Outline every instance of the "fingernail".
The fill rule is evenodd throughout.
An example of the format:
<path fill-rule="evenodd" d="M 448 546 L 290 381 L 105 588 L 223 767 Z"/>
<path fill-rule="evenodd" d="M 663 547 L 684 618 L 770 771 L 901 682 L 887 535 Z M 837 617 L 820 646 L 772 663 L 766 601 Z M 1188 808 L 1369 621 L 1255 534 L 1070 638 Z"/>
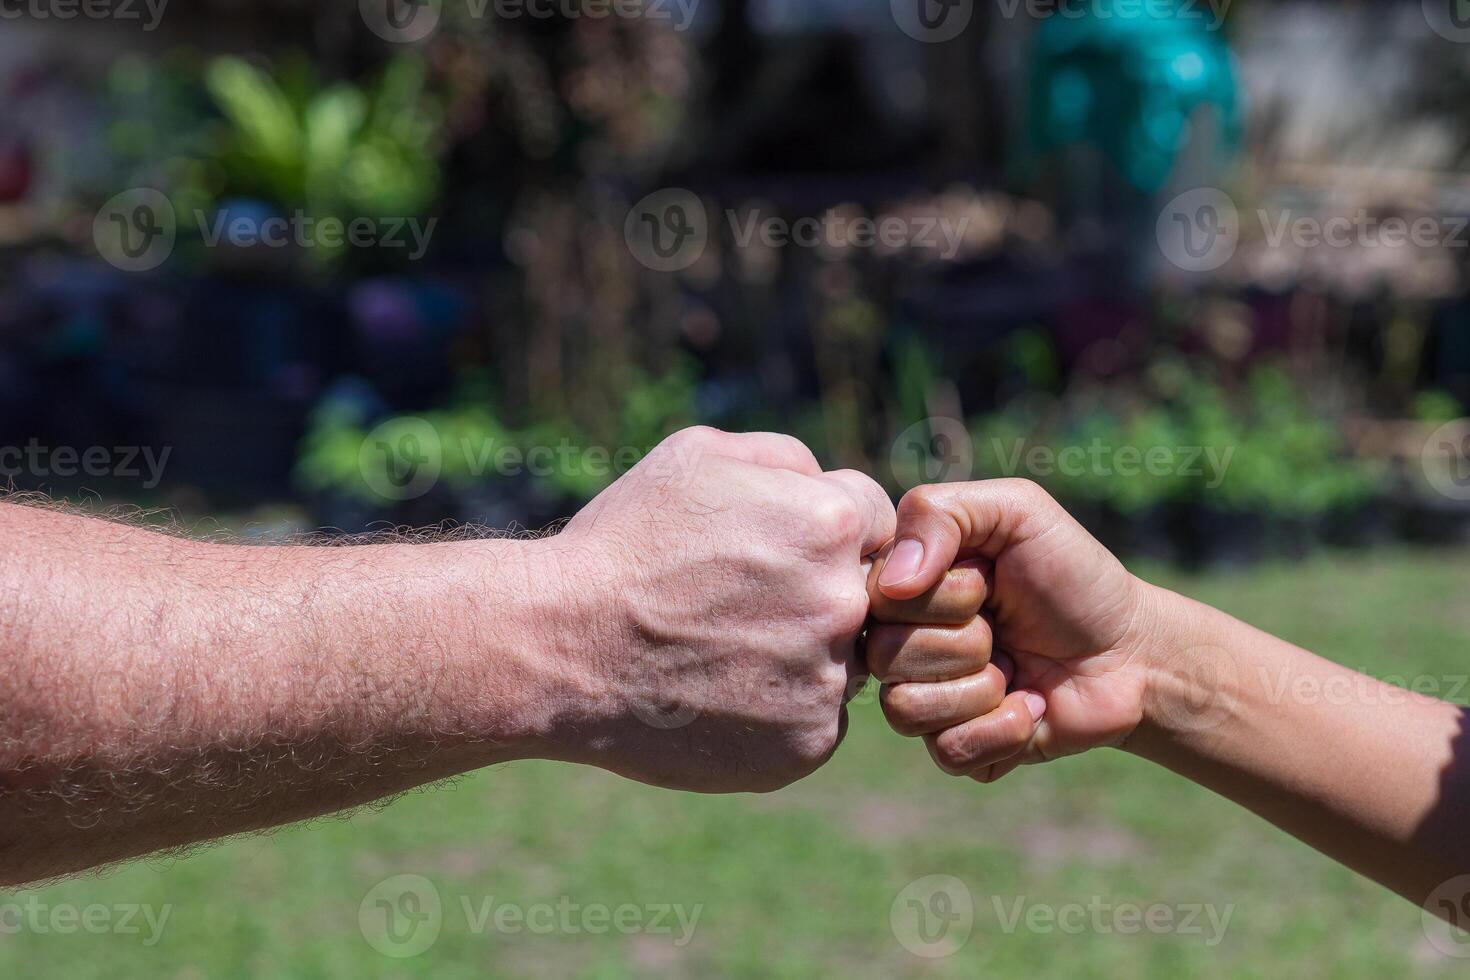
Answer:
<path fill-rule="evenodd" d="M 1025 703 L 1034 721 L 1039 721 L 1044 715 L 1046 708 L 1046 702 L 1043 696 L 1035 692 L 1027 691 L 1024 697 Z"/>
<path fill-rule="evenodd" d="M 923 543 L 918 540 L 909 538 L 896 543 L 880 576 L 879 586 L 891 586 L 901 584 L 918 574 L 924 555 Z"/>

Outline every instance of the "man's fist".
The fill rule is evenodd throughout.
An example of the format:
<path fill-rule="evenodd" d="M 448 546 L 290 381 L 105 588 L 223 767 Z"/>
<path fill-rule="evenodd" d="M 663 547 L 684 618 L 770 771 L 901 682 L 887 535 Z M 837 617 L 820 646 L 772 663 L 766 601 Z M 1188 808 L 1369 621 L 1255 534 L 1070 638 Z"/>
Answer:
<path fill-rule="evenodd" d="M 807 775 L 832 755 L 845 730 L 845 703 L 864 675 L 855 645 L 868 613 L 864 558 L 891 538 L 895 515 L 890 499 L 872 479 L 852 471 L 823 473 L 807 447 L 791 437 L 773 434 L 733 434 L 693 427 L 670 437 L 578 514 L 553 542 L 577 626 L 558 658 L 575 681 L 565 757 L 658 785 L 714 792 L 772 790 Z"/>

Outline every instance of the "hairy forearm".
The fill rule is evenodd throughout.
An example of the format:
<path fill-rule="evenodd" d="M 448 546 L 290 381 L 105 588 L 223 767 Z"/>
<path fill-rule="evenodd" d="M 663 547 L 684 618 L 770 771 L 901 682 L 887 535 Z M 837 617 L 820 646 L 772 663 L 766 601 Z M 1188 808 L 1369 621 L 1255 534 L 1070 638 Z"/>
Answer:
<path fill-rule="evenodd" d="M 1318 849 L 1419 904 L 1445 880 L 1470 871 L 1470 843 L 1462 832 L 1470 813 L 1470 757 L 1463 750 L 1467 713 L 1460 707 L 1372 679 L 1314 655 L 1208 607 L 1159 590 L 1153 678 L 1144 723 L 1129 741 L 1128 749 L 1164 765 L 1244 805 Z"/>
<path fill-rule="evenodd" d="M 534 755 L 549 755 L 571 682 L 550 639 L 566 613 L 542 542 L 482 541 L 325 547 L 244 546 L 198 542 L 44 509 L 0 504 L 0 653 L 6 664 L 0 683 L 0 881 L 12 883 L 48 877 L 114 860 L 336 811 L 491 763 Z"/>

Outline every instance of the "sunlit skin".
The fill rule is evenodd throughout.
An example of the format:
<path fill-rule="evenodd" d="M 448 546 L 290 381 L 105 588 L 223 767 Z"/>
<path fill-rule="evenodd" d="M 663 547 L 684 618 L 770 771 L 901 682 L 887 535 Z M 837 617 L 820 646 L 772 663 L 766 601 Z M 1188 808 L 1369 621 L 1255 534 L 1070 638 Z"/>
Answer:
<path fill-rule="evenodd" d="M 947 772 L 993 783 L 1019 767 L 1110 745 L 1153 760 L 1255 811 L 1316 848 L 1417 903 L 1444 898 L 1442 883 L 1470 871 L 1470 749 L 1465 742 L 1467 712 L 1455 705 L 1405 691 L 1348 670 L 1213 609 L 1137 579 L 1040 488 L 1022 480 L 917 487 L 899 505 L 896 537 L 869 576 L 875 625 L 869 630 L 870 667 L 881 681 L 884 713 L 898 732 L 923 738 L 936 762 Z M 1463 926 L 1469 906 L 1457 895 L 1426 906 Z M 1344 698 L 1302 697 L 1303 690 L 1348 692 Z"/>
<path fill-rule="evenodd" d="M 0 883 L 18 884 L 340 810 L 494 763 L 535 757 L 585 763 L 662 786 L 713 792 L 770 791 L 812 772 L 834 753 L 844 731 L 846 701 L 862 677 L 857 642 L 868 613 L 864 558 L 893 535 L 893 503 L 871 479 L 853 472 L 823 473 L 806 446 L 787 436 L 693 429 L 672 436 L 588 506 L 555 538 L 332 546 L 253 546 L 200 542 L 43 508 L 0 503 L 0 787 Z"/>

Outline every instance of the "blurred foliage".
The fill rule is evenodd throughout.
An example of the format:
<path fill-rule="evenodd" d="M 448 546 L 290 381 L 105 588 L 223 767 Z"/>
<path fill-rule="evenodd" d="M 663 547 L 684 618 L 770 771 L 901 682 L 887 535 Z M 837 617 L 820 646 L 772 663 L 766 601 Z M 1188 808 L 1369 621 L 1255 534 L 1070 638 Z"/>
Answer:
<path fill-rule="evenodd" d="M 346 400 L 325 399 L 313 413 L 296 468 L 296 481 L 306 492 L 337 494 L 371 505 L 388 507 L 392 502 L 378 494 L 363 477 L 361 455 L 370 430 L 390 446 L 402 445 L 399 437 L 415 430 L 421 420 L 431 425 L 439 439 L 440 478 L 453 490 L 463 491 L 507 476 L 496 472 L 496 453 L 508 448 L 524 453 L 539 446 L 557 450 L 557 465 L 531 475 L 577 505 L 590 499 L 622 473 L 614 467 L 619 458 L 640 458 L 670 432 L 695 422 L 696 365 L 685 357 L 664 373 L 655 377 L 635 369 L 626 387 L 623 405 L 614 421 L 615 442 L 601 440 L 570 419 L 542 419 L 518 428 L 507 423 L 494 406 L 496 397 L 484 378 L 472 375 L 463 380 L 445 408 L 381 419 L 366 418 L 358 406 Z"/>
<path fill-rule="evenodd" d="M 425 88 L 425 67 L 420 57 L 402 53 L 389 62 L 376 79 L 365 88 L 342 82 L 324 85 L 301 63 L 289 64 L 279 79 L 240 58 L 222 57 L 210 62 L 205 74 L 206 86 L 229 126 L 219 140 L 219 160 L 233 188 L 284 207 L 301 207 L 316 217 L 415 215 L 423 212 L 436 197 L 440 181 L 436 150 L 440 114 Z"/>
<path fill-rule="evenodd" d="M 98 189 L 122 186 L 156 186 L 166 193 L 180 214 L 209 211 L 229 201 L 243 199 L 263 203 L 268 212 L 298 211 L 312 221 L 417 217 L 432 207 L 440 194 L 443 112 L 430 90 L 424 58 L 411 52 L 396 55 L 365 83 L 323 82 L 303 55 L 283 55 L 268 68 L 231 55 L 203 61 L 185 53 L 152 60 L 136 56 L 121 57 L 109 73 L 106 138 L 111 166 L 97 178 Z M 310 253 L 323 262 L 339 258 L 342 248 L 320 240 Z"/>
<path fill-rule="evenodd" d="M 1277 363 L 1263 363 L 1252 370 L 1242 385 L 1228 389 L 1212 373 L 1172 356 L 1152 367 L 1158 383 L 1173 394 L 1138 393 L 1121 397 L 1116 390 L 1083 389 L 1053 402 L 1026 396 L 973 424 L 977 469 L 988 476 L 1025 475 L 1026 453 L 1040 446 L 1054 459 L 1070 447 L 1079 462 L 1095 447 L 1104 463 L 1097 465 L 1090 456 L 1077 465 L 1055 467 L 1045 481 L 1064 500 L 1106 504 L 1123 513 L 1138 513 L 1161 505 L 1183 503 L 1214 510 L 1304 518 L 1362 505 L 1377 488 L 1382 475 L 1373 463 L 1346 456 L 1338 426 Z M 1146 460 L 1151 449 L 1167 452 L 1167 465 L 1128 465 L 1129 475 L 1116 472 L 1119 449 L 1135 450 Z"/>
<path fill-rule="evenodd" d="M 1463 407 L 1458 398 L 1448 392 L 1441 390 L 1430 390 L 1414 394 L 1412 409 L 1412 417 L 1423 422 L 1441 424 L 1462 417 Z"/>

